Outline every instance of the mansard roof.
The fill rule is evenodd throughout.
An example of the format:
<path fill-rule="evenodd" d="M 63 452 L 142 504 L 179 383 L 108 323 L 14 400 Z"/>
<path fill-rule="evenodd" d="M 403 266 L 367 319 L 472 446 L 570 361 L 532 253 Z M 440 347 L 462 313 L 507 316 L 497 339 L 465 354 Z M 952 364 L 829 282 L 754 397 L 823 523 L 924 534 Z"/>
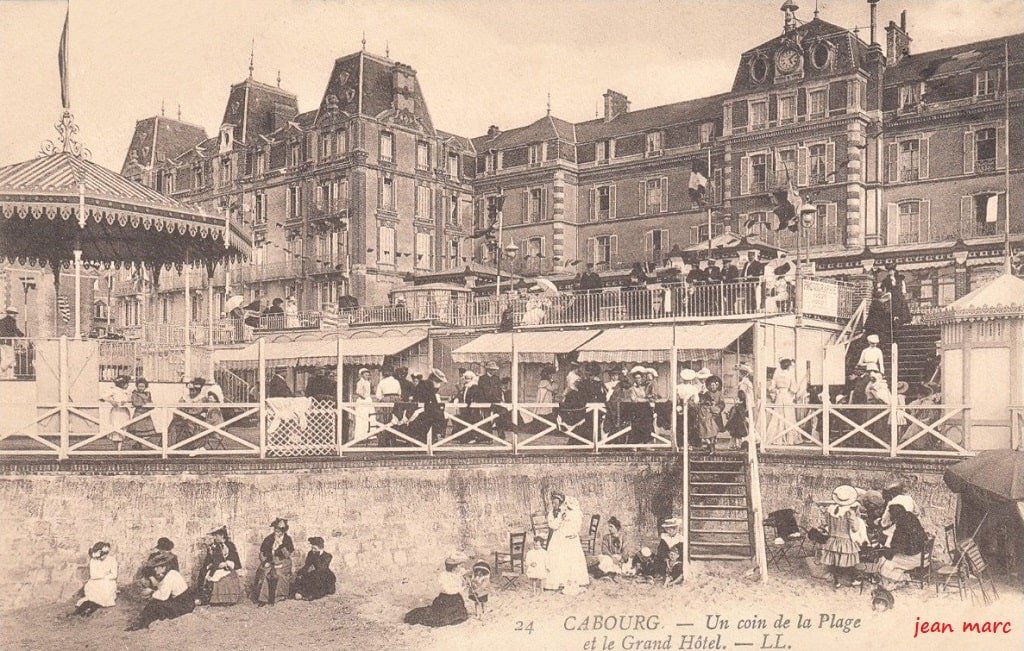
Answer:
<path fill-rule="evenodd" d="M 163 116 L 155 116 L 137 121 L 133 137 L 122 166 L 122 175 L 134 167 L 149 168 L 158 163 L 175 158 L 207 139 L 207 135 L 203 127 Z"/>
<path fill-rule="evenodd" d="M 939 77 L 952 76 L 965 71 L 995 67 L 1001 68 L 1004 62 L 1004 43 L 1009 45 L 1009 56 L 1012 63 L 1018 64 L 1024 60 L 1024 32 L 1013 35 L 975 42 L 906 56 L 898 64 L 887 69 L 885 79 L 885 86 L 894 86 L 916 81 L 926 81 Z"/>
<path fill-rule="evenodd" d="M 221 124 L 234 126 L 234 140 L 244 144 L 251 144 L 259 135 L 266 135 L 278 129 L 283 121 L 294 119 L 298 112 L 298 108 L 296 95 L 280 88 L 259 82 L 250 77 L 239 83 L 232 85 Z"/>
<path fill-rule="evenodd" d="M 742 54 L 732 88 L 733 92 L 739 93 L 760 90 L 771 86 L 774 82 L 774 65 L 769 65 L 766 79 L 761 82 L 756 82 L 750 77 L 750 63 L 758 56 L 766 56 L 771 63 L 773 54 L 788 43 L 798 45 L 805 54 L 804 66 L 808 76 L 817 76 L 826 77 L 853 71 L 864 67 L 868 46 L 859 37 L 849 30 L 817 18 L 800 25 L 790 32 L 782 34 L 747 51 Z M 825 42 L 832 50 L 832 58 L 828 67 L 823 70 L 814 70 L 810 64 L 806 55 L 810 46 L 819 42 Z"/>
<path fill-rule="evenodd" d="M 359 51 L 336 60 L 321 100 L 318 116 L 333 110 L 339 110 L 351 115 L 357 114 L 418 128 L 432 134 L 436 133 L 414 69 L 407 65 L 363 51 Z"/>
<path fill-rule="evenodd" d="M 471 153 L 475 153 L 475 149 L 472 140 L 469 138 L 461 136 L 440 130 L 435 131 L 439 137 L 448 142 L 455 145 L 460 151 Z"/>
<path fill-rule="evenodd" d="M 711 121 L 721 118 L 723 99 L 728 95 L 721 94 L 708 97 L 695 99 L 623 113 L 608 122 L 601 118 L 576 124 L 576 142 L 584 143 L 654 130 L 678 124 Z"/>
<path fill-rule="evenodd" d="M 497 150 L 503 150 L 511 148 L 554 139 L 560 139 L 575 143 L 575 131 L 574 124 L 551 115 L 547 115 L 526 126 L 514 128 L 507 131 L 500 131 L 492 137 L 485 135 L 471 139 L 476 151 Z"/>

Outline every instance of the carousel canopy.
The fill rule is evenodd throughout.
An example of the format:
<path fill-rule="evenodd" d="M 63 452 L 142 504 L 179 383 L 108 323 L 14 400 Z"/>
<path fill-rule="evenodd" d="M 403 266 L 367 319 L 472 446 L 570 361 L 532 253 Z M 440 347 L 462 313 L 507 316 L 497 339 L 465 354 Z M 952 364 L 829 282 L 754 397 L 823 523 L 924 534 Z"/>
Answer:
<path fill-rule="evenodd" d="M 81 249 L 83 261 L 119 266 L 136 264 L 165 265 L 204 261 L 211 262 L 222 258 L 248 256 L 250 244 L 246 236 L 225 217 L 206 214 L 66 150 L 0 168 L 0 256 L 12 262 L 31 264 L 63 262 L 73 259 L 73 249 Z"/>
<path fill-rule="evenodd" d="M 973 291 L 940 310 L 927 314 L 925 320 L 931 323 L 945 323 L 957 321 L 970 321 L 1003 318 L 1024 317 L 1024 280 L 1010 274 L 1003 274 L 985 285 Z"/>

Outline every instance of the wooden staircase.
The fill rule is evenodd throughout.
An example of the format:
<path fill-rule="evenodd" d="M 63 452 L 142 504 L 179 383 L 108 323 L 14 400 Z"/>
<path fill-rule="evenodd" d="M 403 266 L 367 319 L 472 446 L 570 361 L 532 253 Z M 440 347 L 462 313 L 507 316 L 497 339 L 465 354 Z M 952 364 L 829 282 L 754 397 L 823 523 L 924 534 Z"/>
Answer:
<path fill-rule="evenodd" d="M 688 526 L 690 558 L 694 560 L 739 560 L 748 561 L 754 557 L 755 544 L 752 501 L 750 491 L 750 479 L 745 452 L 724 452 L 709 456 L 692 455 L 689 462 L 689 519 Z"/>
<path fill-rule="evenodd" d="M 895 341 L 898 345 L 899 367 L 899 380 L 912 384 L 926 382 L 931 380 L 929 370 L 936 352 L 936 345 L 941 338 L 941 330 L 939 326 L 935 326 L 919 324 L 908 324 L 897 328 L 895 335 Z M 883 350 L 887 364 L 891 364 L 890 350 Z"/>

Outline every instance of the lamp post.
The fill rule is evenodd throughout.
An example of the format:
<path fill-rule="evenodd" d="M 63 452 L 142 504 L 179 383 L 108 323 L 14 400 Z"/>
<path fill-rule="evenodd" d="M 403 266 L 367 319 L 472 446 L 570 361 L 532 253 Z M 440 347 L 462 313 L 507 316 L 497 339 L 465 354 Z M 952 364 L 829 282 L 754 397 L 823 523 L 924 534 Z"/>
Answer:
<path fill-rule="evenodd" d="M 22 285 L 23 291 L 25 312 L 24 323 L 24 333 L 27 338 L 29 335 L 28 300 L 28 292 L 36 289 L 36 278 L 29 276 L 23 276 L 19 279 Z"/>

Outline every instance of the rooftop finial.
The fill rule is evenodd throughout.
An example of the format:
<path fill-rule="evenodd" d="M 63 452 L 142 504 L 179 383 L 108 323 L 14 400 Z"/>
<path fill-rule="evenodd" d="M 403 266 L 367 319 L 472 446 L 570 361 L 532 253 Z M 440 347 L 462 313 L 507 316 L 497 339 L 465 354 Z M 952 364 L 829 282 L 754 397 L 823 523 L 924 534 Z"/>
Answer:
<path fill-rule="evenodd" d="M 362 46 L 362 51 L 364 51 L 365 53 L 366 47 L 366 42 L 365 29 L 362 34 L 362 38 L 361 42 Z"/>
<path fill-rule="evenodd" d="M 390 58 L 390 54 L 389 43 L 390 42 L 386 41 L 385 54 L 385 58 Z"/>
<path fill-rule="evenodd" d="M 251 44 L 250 59 L 249 66 L 248 71 L 249 69 L 249 76 L 250 80 L 253 76 L 254 70 L 254 48 L 255 40 L 253 37 Z"/>
<path fill-rule="evenodd" d="M 794 13 L 800 8 L 793 0 L 786 0 L 780 9 L 785 14 L 784 29 L 786 34 L 796 28 L 797 20 Z"/>
<path fill-rule="evenodd" d="M 818 0 L 815 0 L 815 6 L 813 14 L 814 18 L 816 19 L 819 17 L 819 13 Z"/>
<path fill-rule="evenodd" d="M 546 104 L 547 115 L 550 116 L 551 114 L 551 95 L 549 91 L 547 94 L 547 106 Z"/>
<path fill-rule="evenodd" d="M 161 115 L 162 117 L 165 116 L 165 102 L 162 98 L 161 105 Z"/>
<path fill-rule="evenodd" d="M 177 120 L 181 122 L 182 116 L 181 108 L 180 101 L 177 106 Z"/>
<path fill-rule="evenodd" d="M 281 86 L 281 73 L 280 68 L 277 72 L 277 80 L 276 78 L 277 83 L 277 87 L 280 88 Z"/>

